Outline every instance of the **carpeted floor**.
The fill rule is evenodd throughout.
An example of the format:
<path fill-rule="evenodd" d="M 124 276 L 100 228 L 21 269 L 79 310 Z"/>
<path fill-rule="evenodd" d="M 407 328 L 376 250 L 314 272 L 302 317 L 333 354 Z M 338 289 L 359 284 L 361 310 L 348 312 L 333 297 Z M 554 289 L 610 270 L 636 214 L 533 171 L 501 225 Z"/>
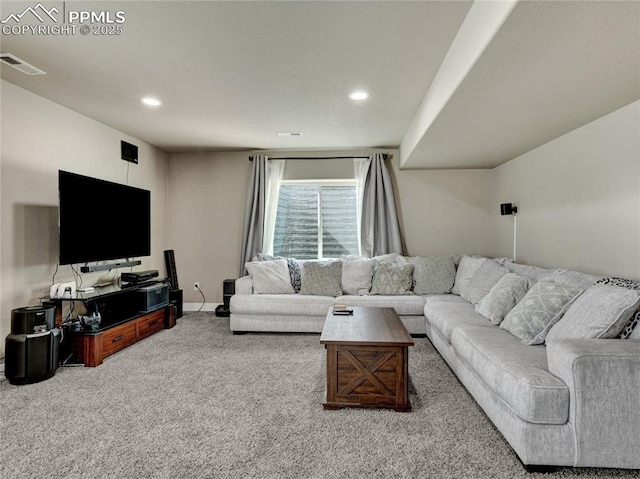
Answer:
<path fill-rule="evenodd" d="M 410 352 L 411 400 L 414 411 L 408 414 L 382 410 L 322 410 L 325 375 L 324 350 L 317 335 L 291 334 L 251 334 L 234 336 L 229 333 L 228 320 L 194 312 L 178 320 L 177 327 L 159 333 L 111 357 L 97 368 L 63 367 L 48 381 L 19 387 L 0 381 L 0 431 L 1 447 L 0 478 L 198 478 L 202 477 L 357 478 L 431 478 L 640 477 L 639 471 L 631 471 L 564 468 L 553 474 L 527 474 L 510 448 L 425 338 L 418 338 Z"/>

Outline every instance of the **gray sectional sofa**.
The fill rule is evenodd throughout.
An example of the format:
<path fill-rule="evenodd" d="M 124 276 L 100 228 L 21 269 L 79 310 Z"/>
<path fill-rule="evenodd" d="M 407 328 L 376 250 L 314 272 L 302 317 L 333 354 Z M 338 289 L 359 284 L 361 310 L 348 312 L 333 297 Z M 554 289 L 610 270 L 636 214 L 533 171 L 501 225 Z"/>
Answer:
<path fill-rule="evenodd" d="M 412 270 L 415 280 L 406 294 L 356 294 L 324 295 L 293 293 L 257 294 L 251 275 L 236 280 L 236 293 L 231 299 L 231 330 L 235 332 L 258 331 L 321 332 L 327 311 L 335 303 L 357 306 L 390 306 L 395 308 L 409 331 L 413 335 L 425 334 L 520 458 L 528 466 L 581 466 L 640 469 L 640 327 L 633 329 L 640 316 L 640 283 L 614 278 L 603 278 L 572 271 L 514 264 L 504 260 L 465 256 L 454 262 L 453 279 L 450 267 L 437 262 L 395 257 L 392 261 Z M 376 290 L 375 275 L 386 258 L 375 266 L 370 293 Z M 449 283 L 449 292 L 420 293 L 444 288 Z"/>

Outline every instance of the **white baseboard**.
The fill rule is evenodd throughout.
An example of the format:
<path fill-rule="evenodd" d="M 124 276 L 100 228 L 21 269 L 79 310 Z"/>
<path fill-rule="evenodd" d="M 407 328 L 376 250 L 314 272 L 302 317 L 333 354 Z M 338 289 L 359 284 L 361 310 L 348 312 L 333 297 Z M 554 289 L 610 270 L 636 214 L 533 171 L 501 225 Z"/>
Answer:
<path fill-rule="evenodd" d="M 199 303 L 183 303 L 183 312 L 194 312 L 199 310 L 204 311 L 215 311 L 215 308 L 221 303 L 205 303 L 204 306 L 201 302 Z"/>

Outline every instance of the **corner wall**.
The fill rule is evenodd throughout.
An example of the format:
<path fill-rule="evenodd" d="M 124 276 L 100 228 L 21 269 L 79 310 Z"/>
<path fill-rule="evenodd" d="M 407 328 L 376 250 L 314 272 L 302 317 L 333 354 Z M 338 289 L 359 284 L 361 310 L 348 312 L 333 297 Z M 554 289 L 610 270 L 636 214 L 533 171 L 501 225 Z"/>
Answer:
<path fill-rule="evenodd" d="M 151 257 L 143 258 L 141 269 L 157 269 L 164 272 L 164 254 L 167 232 L 167 154 L 159 150 L 107 126 L 2 80 L 0 84 L 1 102 L 1 173 L 0 177 L 1 235 L 2 253 L 0 257 L 1 282 L 0 299 L 0 357 L 4 355 L 4 339 L 10 331 L 10 315 L 13 308 L 40 304 L 40 298 L 48 294 L 58 257 L 57 211 L 58 207 L 58 170 L 62 169 L 121 183 L 143 188 L 151 190 L 152 204 L 152 216 Z M 109 207 L 109 198 L 93 198 L 90 191 L 78 194 L 78 201 L 95 202 L 96 218 L 78 218 L 78 234 L 85 234 L 88 240 L 95 234 L 119 234 L 119 231 L 100 231 L 99 219 L 100 209 Z M 139 146 L 139 165 L 131 164 L 121 160 L 120 147 L 121 139 Z M 60 266 L 54 282 L 71 281 L 73 277 L 70 266 Z M 84 285 L 93 284 L 99 277 L 104 276 L 103 272 L 83 275 Z"/>
<path fill-rule="evenodd" d="M 512 256 L 513 217 L 500 217 L 498 204 L 510 202 L 518 205 L 517 226 L 517 262 L 549 267 L 562 267 L 596 274 L 620 276 L 640 281 L 640 102 L 635 102 L 535 149 L 494 169 L 492 211 L 494 230 L 494 256 Z"/>

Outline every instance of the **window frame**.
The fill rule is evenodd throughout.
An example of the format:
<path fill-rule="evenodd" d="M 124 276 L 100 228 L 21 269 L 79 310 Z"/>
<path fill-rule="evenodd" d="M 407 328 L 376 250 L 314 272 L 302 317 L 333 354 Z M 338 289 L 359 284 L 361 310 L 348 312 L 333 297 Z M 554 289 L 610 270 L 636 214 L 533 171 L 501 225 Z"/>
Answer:
<path fill-rule="evenodd" d="M 355 178 L 350 178 L 346 179 L 307 179 L 285 180 L 281 180 L 280 186 L 291 185 L 318 185 L 317 209 L 318 215 L 317 221 L 318 233 L 318 255 L 317 260 L 321 260 L 336 259 L 334 258 L 324 258 L 323 237 L 323 223 L 321 205 L 322 207 L 322 187 L 329 186 L 352 186 L 355 190 L 357 196 L 357 183 Z M 356 234 L 357 236 L 358 227 L 356 223 Z M 278 202 L 279 200 L 279 189 L 278 191 Z"/>

